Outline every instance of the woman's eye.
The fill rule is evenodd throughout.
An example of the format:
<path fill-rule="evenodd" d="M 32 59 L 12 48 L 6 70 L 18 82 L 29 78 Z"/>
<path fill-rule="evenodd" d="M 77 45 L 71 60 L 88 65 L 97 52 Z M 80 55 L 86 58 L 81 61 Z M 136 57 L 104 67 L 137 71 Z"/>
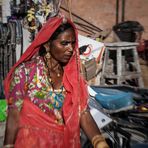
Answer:
<path fill-rule="evenodd" d="M 61 45 L 65 46 L 69 44 L 75 44 L 76 41 L 71 41 L 73 42 L 67 41 L 63 41 L 62 40 Z"/>
<path fill-rule="evenodd" d="M 70 43 L 67 41 L 63 41 L 62 40 L 61 45 L 68 45 Z"/>

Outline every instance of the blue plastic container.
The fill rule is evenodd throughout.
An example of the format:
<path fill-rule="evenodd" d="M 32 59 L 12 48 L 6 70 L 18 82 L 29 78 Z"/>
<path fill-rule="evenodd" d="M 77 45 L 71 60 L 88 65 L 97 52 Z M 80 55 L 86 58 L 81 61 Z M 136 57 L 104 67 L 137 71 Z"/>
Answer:
<path fill-rule="evenodd" d="M 126 92 L 115 89 L 103 88 L 98 88 L 94 87 L 94 88 L 92 87 L 93 90 L 97 92 L 96 96 L 95 97 L 96 100 L 101 104 L 103 108 L 110 110 L 120 109 L 124 107 L 129 106 L 134 104 L 133 98 L 133 94 L 129 92 Z"/>

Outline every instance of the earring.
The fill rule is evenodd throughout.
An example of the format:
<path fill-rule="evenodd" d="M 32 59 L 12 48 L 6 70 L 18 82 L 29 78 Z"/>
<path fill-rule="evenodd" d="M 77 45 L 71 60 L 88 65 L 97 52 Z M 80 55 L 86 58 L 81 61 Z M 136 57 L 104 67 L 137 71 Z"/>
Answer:
<path fill-rule="evenodd" d="M 51 57 L 50 51 L 49 44 L 46 44 L 46 48 L 45 46 L 46 50 L 46 56 L 45 54 L 46 59 L 50 59 Z M 47 47 L 47 45 L 48 45 L 48 46 Z"/>
<path fill-rule="evenodd" d="M 47 58 L 45 59 L 50 59 L 51 57 L 51 56 L 50 52 L 47 52 L 45 56 Z"/>
<path fill-rule="evenodd" d="M 48 47 L 46 44 L 45 48 L 47 53 L 50 52 L 49 44 Z"/>

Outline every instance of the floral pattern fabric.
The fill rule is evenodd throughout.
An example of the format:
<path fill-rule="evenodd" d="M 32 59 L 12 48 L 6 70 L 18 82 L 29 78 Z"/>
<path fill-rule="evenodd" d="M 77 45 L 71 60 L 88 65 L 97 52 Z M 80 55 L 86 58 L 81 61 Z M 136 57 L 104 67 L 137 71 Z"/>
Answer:
<path fill-rule="evenodd" d="M 13 80 L 11 82 L 10 91 L 9 104 L 13 105 L 13 106 L 18 108 L 20 111 L 23 103 L 23 97 L 27 95 L 31 102 L 38 106 L 40 109 L 54 119 L 56 123 L 63 124 L 62 111 L 62 107 L 65 95 L 65 89 L 62 87 L 61 89 L 53 91 L 50 82 L 48 81 L 47 70 L 44 62 L 42 57 L 38 56 L 37 58 L 32 59 L 32 60 L 22 64 L 17 68 L 16 68 L 15 72 L 13 76 Z"/>

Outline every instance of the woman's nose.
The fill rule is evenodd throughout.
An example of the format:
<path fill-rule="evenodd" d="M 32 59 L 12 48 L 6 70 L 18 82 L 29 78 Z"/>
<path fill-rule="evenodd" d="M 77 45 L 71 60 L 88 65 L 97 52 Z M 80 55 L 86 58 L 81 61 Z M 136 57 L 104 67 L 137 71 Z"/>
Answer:
<path fill-rule="evenodd" d="M 68 45 L 68 50 L 71 51 L 73 51 L 73 45 L 71 44 Z"/>

